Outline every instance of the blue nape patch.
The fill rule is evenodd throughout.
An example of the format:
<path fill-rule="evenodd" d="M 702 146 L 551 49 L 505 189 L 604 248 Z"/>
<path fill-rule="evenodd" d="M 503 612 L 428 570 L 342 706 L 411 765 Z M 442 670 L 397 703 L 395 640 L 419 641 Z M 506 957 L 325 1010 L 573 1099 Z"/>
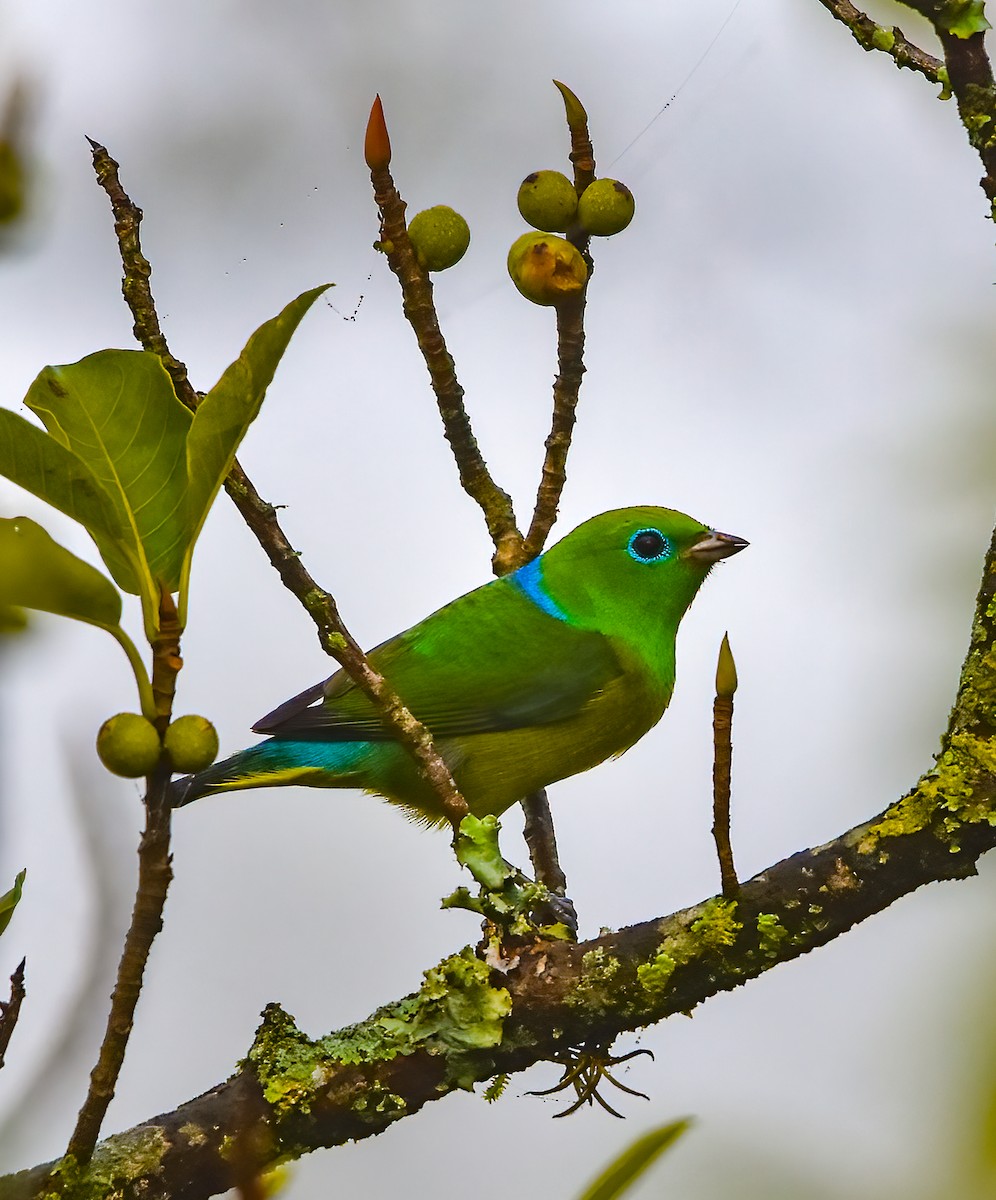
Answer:
<path fill-rule="evenodd" d="M 544 589 L 541 560 L 538 556 L 509 576 L 510 581 L 517 586 L 522 593 L 545 613 L 561 621 L 568 622 L 568 617 Z"/>

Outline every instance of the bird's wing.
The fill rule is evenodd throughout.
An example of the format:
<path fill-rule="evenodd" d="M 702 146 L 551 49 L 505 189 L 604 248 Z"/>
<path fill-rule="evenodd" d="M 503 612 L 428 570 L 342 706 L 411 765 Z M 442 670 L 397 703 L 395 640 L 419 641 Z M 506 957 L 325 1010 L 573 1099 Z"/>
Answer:
<path fill-rule="evenodd" d="M 369 656 L 374 667 L 383 673 L 415 716 L 436 736 L 449 737 L 526 727 L 568 719 L 599 695 L 624 669 L 610 641 L 601 634 L 580 630 L 540 609 L 505 580 L 499 580 L 458 599 L 411 629 L 376 648 Z M 325 740 L 388 740 L 392 737 L 373 705 L 342 670 L 291 699 L 257 722 L 253 730 L 285 738 Z"/>

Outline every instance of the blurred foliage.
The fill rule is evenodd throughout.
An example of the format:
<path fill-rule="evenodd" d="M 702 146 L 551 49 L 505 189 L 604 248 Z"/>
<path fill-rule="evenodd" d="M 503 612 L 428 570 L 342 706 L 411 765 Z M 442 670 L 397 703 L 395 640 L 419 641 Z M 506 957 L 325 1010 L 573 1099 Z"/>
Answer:
<path fill-rule="evenodd" d="M 689 1128 L 689 1119 L 680 1119 L 651 1130 L 629 1143 L 582 1193 L 580 1200 L 611 1200 L 626 1193 L 644 1174 L 665 1150 L 669 1149 Z"/>
<path fill-rule="evenodd" d="M 11 225 L 23 215 L 26 207 L 26 194 L 28 179 L 26 140 L 24 131 L 27 105 L 27 89 L 21 84 L 15 84 L 9 93 L 0 116 L 0 228 Z"/>
<path fill-rule="evenodd" d="M 23 609 L 13 605 L 0 604 L 0 635 L 21 633 L 27 626 L 27 616 Z"/>
<path fill-rule="evenodd" d="M 21 898 L 23 883 L 27 872 L 23 869 L 17 874 L 13 887 L 0 897 L 0 935 L 6 930 L 15 909 Z"/>

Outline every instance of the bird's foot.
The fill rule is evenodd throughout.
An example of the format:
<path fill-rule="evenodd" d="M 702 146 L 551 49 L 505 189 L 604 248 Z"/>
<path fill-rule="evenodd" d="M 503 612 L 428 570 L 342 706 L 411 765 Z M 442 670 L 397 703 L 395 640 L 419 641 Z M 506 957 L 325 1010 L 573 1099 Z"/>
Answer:
<path fill-rule="evenodd" d="M 586 1104 L 590 1106 L 597 1102 L 604 1110 L 616 1117 L 623 1119 L 623 1115 L 614 1109 L 599 1093 L 599 1088 L 604 1080 L 626 1094 L 650 1100 L 646 1094 L 626 1086 L 613 1076 L 609 1068 L 643 1055 L 654 1056 L 650 1050 L 639 1049 L 624 1055 L 613 1056 L 608 1046 L 596 1045 L 585 1045 L 578 1048 L 572 1048 L 563 1055 L 554 1060 L 564 1066 L 563 1075 L 556 1085 L 548 1089 L 528 1092 L 527 1095 L 548 1096 L 573 1088 L 578 1098 L 567 1109 L 555 1114 L 556 1118 L 569 1116 Z"/>

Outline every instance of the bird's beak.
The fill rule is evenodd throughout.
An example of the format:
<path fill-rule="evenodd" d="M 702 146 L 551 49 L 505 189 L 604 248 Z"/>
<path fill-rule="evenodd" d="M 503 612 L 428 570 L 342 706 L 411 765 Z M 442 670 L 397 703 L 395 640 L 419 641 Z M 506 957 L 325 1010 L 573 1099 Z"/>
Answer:
<path fill-rule="evenodd" d="M 718 531 L 710 530 L 701 536 L 693 545 L 683 552 L 683 556 L 698 562 L 712 563 L 728 557 L 739 552 L 749 544 L 745 539 Z"/>

